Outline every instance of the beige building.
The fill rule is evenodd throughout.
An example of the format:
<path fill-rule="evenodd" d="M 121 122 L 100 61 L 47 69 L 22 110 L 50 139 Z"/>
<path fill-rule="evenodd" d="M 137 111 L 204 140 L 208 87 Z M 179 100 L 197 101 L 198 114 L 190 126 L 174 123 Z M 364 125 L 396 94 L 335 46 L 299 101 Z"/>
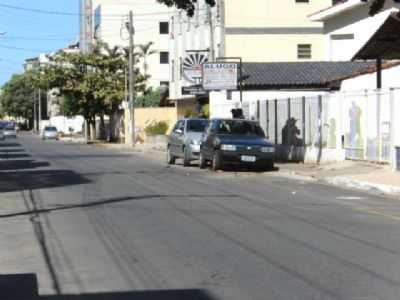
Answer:
<path fill-rule="evenodd" d="M 315 12 L 332 6 L 333 0 L 218 0 L 216 6 L 210 9 L 205 5 L 204 0 L 200 0 L 194 18 L 188 18 L 185 13 L 176 11 L 175 16 L 170 19 L 171 29 L 170 51 L 171 55 L 170 95 L 172 99 L 209 98 L 206 94 L 200 95 L 195 91 L 196 95 L 191 94 L 191 87 L 198 84 L 195 71 L 196 65 L 205 62 L 203 56 L 210 60 L 220 57 L 241 57 L 244 62 L 285 62 L 308 61 L 320 61 L 324 59 L 325 51 L 323 24 L 309 20 L 308 16 Z"/>
<path fill-rule="evenodd" d="M 310 21 L 308 15 L 332 5 L 332 0 L 250 0 L 245 5 L 243 0 L 225 0 L 225 56 L 238 56 L 249 62 L 257 62 L 301 61 L 308 60 L 317 61 L 324 59 L 323 24 Z"/>

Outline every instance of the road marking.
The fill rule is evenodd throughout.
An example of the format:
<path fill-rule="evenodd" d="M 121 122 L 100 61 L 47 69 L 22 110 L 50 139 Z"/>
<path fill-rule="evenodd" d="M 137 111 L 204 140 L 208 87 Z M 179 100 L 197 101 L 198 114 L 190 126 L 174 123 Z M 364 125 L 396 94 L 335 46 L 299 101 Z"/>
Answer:
<path fill-rule="evenodd" d="M 364 200 L 368 198 L 363 197 L 346 196 L 342 196 L 340 197 L 335 198 L 338 200 Z"/>

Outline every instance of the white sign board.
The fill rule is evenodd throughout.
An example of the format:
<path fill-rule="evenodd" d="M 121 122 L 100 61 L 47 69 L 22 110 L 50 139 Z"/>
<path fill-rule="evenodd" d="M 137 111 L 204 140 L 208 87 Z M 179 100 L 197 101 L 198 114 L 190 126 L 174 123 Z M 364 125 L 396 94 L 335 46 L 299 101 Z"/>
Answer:
<path fill-rule="evenodd" d="M 237 90 L 238 84 L 238 63 L 204 63 L 203 66 L 203 86 L 204 90 Z"/>

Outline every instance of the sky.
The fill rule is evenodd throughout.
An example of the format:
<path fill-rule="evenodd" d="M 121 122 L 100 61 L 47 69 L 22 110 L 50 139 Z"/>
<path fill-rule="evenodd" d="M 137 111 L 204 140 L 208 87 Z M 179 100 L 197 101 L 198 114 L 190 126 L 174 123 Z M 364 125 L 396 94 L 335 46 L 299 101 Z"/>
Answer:
<path fill-rule="evenodd" d="M 42 53 L 55 51 L 77 41 L 79 37 L 79 0 L 0 0 L 0 86 L 7 82 L 14 73 L 19 73 L 23 71 L 23 64 L 25 59 L 35 57 Z M 48 13 L 42 13 L 31 11 L 26 11 L 18 8 L 48 11 L 53 12 L 63 12 L 67 15 L 63 15 Z M 11 8 L 4 6 L 13 6 L 17 8 Z"/>

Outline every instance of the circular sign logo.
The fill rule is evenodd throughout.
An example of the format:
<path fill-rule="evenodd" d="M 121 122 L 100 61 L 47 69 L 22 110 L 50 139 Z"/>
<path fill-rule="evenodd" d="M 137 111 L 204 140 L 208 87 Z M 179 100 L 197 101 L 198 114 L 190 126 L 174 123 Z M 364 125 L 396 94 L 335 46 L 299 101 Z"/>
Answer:
<path fill-rule="evenodd" d="M 195 84 L 200 84 L 202 76 L 202 64 L 203 64 L 209 61 L 206 55 L 198 53 L 194 53 L 196 54 L 191 54 L 187 56 L 184 60 L 182 64 L 182 68 L 183 76 L 188 82 Z"/>

